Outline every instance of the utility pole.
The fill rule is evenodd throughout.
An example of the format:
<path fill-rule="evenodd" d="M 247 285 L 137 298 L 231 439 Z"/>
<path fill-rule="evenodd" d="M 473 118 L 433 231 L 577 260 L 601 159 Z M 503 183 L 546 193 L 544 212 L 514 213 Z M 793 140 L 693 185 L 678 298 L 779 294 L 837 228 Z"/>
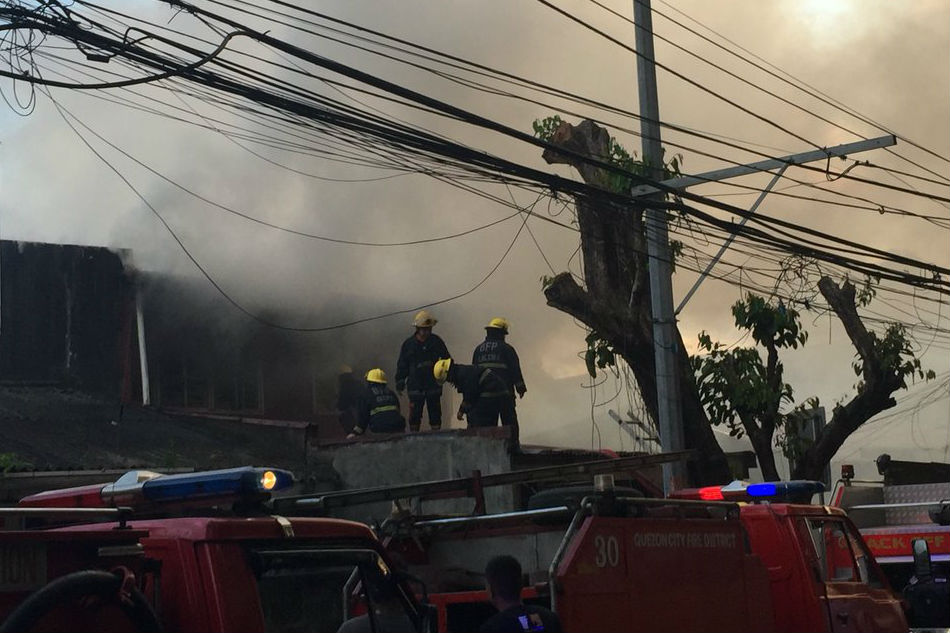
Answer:
<path fill-rule="evenodd" d="M 671 260 L 665 211 L 661 209 L 647 209 L 647 235 L 657 393 L 658 426 L 661 448 L 665 452 L 681 451 L 683 447 L 683 428 L 675 348 L 677 341 L 673 309 Z M 641 120 L 642 150 L 644 162 L 648 167 L 647 176 L 656 181 L 663 180 L 663 155 L 661 146 L 650 0 L 633 0 L 636 36 L 638 88 Z M 682 462 L 663 463 L 663 482 L 664 492 L 686 485 L 686 471 Z"/>

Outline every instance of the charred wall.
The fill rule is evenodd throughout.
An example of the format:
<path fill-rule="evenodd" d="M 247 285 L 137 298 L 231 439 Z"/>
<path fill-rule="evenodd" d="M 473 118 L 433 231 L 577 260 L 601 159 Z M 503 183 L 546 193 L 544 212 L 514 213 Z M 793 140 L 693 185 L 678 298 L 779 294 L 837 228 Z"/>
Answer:
<path fill-rule="evenodd" d="M 124 363 L 122 355 L 128 353 L 133 286 L 119 254 L 106 248 L 69 245 L 1 241 L 0 246 L 0 379 L 7 382 L 56 384 L 106 394 L 119 394 Z"/>

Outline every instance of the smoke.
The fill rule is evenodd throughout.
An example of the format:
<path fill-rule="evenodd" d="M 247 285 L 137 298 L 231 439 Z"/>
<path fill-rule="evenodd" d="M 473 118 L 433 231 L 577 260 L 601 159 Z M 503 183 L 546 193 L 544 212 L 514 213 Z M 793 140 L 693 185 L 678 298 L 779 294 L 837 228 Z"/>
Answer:
<path fill-rule="evenodd" d="M 230 297 L 251 312 L 291 327 L 325 327 L 429 304 L 474 288 L 500 260 L 521 224 L 520 217 L 454 240 L 402 247 L 347 246 L 303 238 L 252 223 L 207 204 L 160 179 L 86 134 L 170 225 L 189 252 Z M 464 231 L 507 216 L 512 210 L 427 177 L 338 164 L 305 156 L 256 150 L 320 178 L 304 177 L 261 160 L 219 134 L 101 102 L 85 94 L 56 90 L 53 95 L 86 124 L 160 173 L 207 198 L 264 221 L 337 238 L 370 242 L 410 241 Z M 948 150 L 948 8 L 945 2 L 843 3 L 841 14 L 804 14 L 799 1 L 767 3 L 748 0 L 734 3 L 678 2 L 676 7 L 841 100 L 945 154 Z M 79 141 L 41 94 L 35 113 L 21 120 L 4 113 L 3 174 L 0 231 L 5 238 L 131 248 L 138 269 L 191 280 L 198 291 L 165 299 L 224 337 L 240 337 L 260 326 L 233 308 L 213 289 L 142 200 Z M 583 361 L 584 333 L 569 317 L 545 306 L 540 277 L 552 274 L 530 235 L 524 230 L 496 272 L 471 294 L 432 308 L 440 320 L 436 330 L 456 357 L 466 363 L 489 318 L 502 315 L 512 322 L 510 341 L 519 350 L 529 391 L 518 407 L 525 441 L 629 449 L 606 414 L 616 386 L 611 379 L 597 389 L 593 406 Z M 325 12 L 353 22 L 636 111 L 635 57 L 538 4 L 401 2 L 390 4 L 337 3 Z M 532 120 L 556 113 L 550 109 L 454 86 L 427 73 L 269 24 L 273 35 L 529 132 Z M 886 216 L 855 215 L 772 198 L 761 211 L 947 265 L 946 234 Z M 400 342 L 411 333 L 411 312 L 326 332 L 283 335 L 290 344 L 307 347 L 333 375 L 340 364 L 394 370 Z M 810 148 L 659 71 L 662 119 L 771 146 L 786 154 Z M 719 74 L 666 44 L 657 41 L 657 59 L 824 145 L 854 139 Z M 831 402 L 850 388 L 850 347 L 834 325 L 834 346 L 814 335 L 806 355 L 788 357 L 786 374 L 803 397 L 815 392 Z M 538 150 L 353 92 L 364 104 L 546 171 Z M 703 328 L 727 343 L 736 338 L 727 307 L 742 291 L 708 280 L 679 318 L 688 345 Z M 533 219 L 528 225 L 556 272 L 577 268 L 575 234 Z M 592 7 L 570 9 L 632 46 L 633 27 Z M 692 49 L 702 45 L 660 17 L 653 18 L 656 31 Z M 721 161 L 685 151 L 685 172 L 724 167 Z M 751 70 L 708 46 L 702 54 L 746 76 Z M 172 14 L 158 3 L 134 8 L 163 23 Z M 284 58 L 243 40 L 239 49 L 283 63 Z M 722 152 L 696 139 L 670 133 L 666 140 Z M 675 294 L 681 298 L 696 276 L 680 271 Z M 201 115 L 221 117 L 221 112 L 185 98 Z M 638 150 L 639 140 L 623 132 L 614 132 L 626 147 Z M 545 200 L 533 209 L 540 216 L 559 212 Z M 868 136 L 881 134 L 856 121 L 853 129 Z M 607 122 L 637 129 L 638 123 L 614 117 Z M 516 203 L 528 208 L 535 201 L 516 191 Z M 798 171 L 795 178 L 818 181 L 821 175 Z M 653 8 L 683 20 L 663 2 Z M 617 2 L 612 8 L 629 15 L 629 2 Z M 157 90 L 153 94 L 173 103 L 177 98 Z M 315 81 L 306 85 L 339 96 Z M 896 164 L 875 152 L 872 160 Z M 734 191 L 715 186 L 697 192 Z M 491 192 L 507 199 L 504 187 Z M 732 152 L 730 158 L 757 160 Z M 183 28 L 187 15 L 172 24 Z"/>

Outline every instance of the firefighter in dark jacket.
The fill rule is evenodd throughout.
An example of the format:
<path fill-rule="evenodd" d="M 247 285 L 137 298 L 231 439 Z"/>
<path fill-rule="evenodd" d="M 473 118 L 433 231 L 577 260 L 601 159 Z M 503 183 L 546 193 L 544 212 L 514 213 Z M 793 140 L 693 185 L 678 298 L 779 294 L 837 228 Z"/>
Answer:
<path fill-rule="evenodd" d="M 500 406 L 503 399 L 510 395 L 505 381 L 494 369 L 454 363 L 449 357 L 438 361 L 433 368 L 433 376 L 440 385 L 447 381 L 454 385 L 463 398 L 456 417 L 459 421 L 467 417 L 468 428 L 493 427 L 498 423 Z M 519 451 L 519 431 L 517 419 L 509 417 L 506 422 L 503 418 L 503 425 L 508 426 L 511 432 L 511 452 Z"/>
<path fill-rule="evenodd" d="M 359 400 L 357 422 L 352 431 L 347 437 L 351 438 L 361 435 L 368 430 L 372 433 L 397 433 L 405 431 L 405 420 L 400 413 L 399 401 L 395 393 L 386 386 L 387 380 L 385 373 L 380 368 L 375 368 L 366 373 L 366 386 Z"/>
<path fill-rule="evenodd" d="M 414 318 L 415 333 L 402 344 L 397 364 L 396 379 L 396 389 L 400 394 L 404 389 L 408 389 L 409 405 L 409 426 L 411 431 L 419 431 L 423 410 L 427 406 L 430 427 L 434 430 L 440 430 L 442 421 L 441 400 L 442 386 L 433 379 L 433 367 L 436 361 L 450 356 L 443 339 L 431 332 L 437 321 L 428 311 L 422 310 Z"/>
<path fill-rule="evenodd" d="M 517 427 L 517 415 L 515 407 L 515 391 L 521 398 L 526 393 L 526 389 L 518 355 L 515 349 L 504 340 L 509 330 L 509 325 L 506 319 L 497 317 L 492 319 L 486 327 L 486 339 L 474 349 L 472 363 L 477 366 L 491 369 L 505 381 L 508 392 L 507 397 L 498 399 L 498 414 L 503 425 Z"/>

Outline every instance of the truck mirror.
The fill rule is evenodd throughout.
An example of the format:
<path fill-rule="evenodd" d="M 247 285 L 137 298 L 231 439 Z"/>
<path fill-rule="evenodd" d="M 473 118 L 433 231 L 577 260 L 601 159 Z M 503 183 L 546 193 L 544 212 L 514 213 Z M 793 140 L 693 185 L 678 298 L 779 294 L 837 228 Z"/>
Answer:
<path fill-rule="evenodd" d="M 943 526 L 950 525 L 950 501 L 946 500 L 941 500 L 939 506 L 933 506 L 928 509 L 928 514 L 933 523 Z"/>
<path fill-rule="evenodd" d="M 918 581 L 928 580 L 932 575 L 932 567 L 929 549 L 926 539 L 912 539 L 912 549 L 914 564 L 914 574 Z"/>

